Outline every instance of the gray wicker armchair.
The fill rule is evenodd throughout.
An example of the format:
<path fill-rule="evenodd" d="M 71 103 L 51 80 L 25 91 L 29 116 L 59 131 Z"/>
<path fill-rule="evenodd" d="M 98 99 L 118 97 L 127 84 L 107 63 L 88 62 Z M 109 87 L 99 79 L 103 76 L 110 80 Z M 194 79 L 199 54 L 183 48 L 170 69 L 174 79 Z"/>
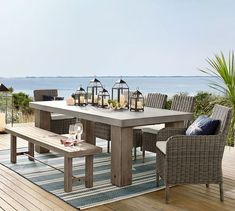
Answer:
<path fill-rule="evenodd" d="M 155 153 L 156 151 L 156 142 L 159 141 L 160 136 L 157 136 L 158 132 L 165 127 L 164 126 L 158 127 L 158 125 L 155 125 L 153 126 L 144 127 L 142 130 L 142 149 L 143 163 L 144 161 L 145 155 L 145 151 L 147 151 Z M 190 96 L 186 96 L 176 95 L 173 98 L 171 107 L 171 111 L 172 110 L 187 112 L 193 112 L 194 104 L 194 97 Z M 185 128 L 189 125 L 189 121 L 184 122 L 184 126 Z"/>
<path fill-rule="evenodd" d="M 158 93 L 148 93 L 146 100 L 145 106 L 147 107 L 158 108 L 165 108 L 166 103 L 167 99 L 167 95 Z M 134 127 L 133 130 L 133 138 L 134 156 L 134 160 L 136 160 L 136 153 L 137 147 L 142 147 L 142 129 L 146 126 L 141 126 L 137 127 Z"/>
<path fill-rule="evenodd" d="M 51 131 L 58 134 L 65 134 L 69 133 L 69 125 L 71 124 L 75 124 L 76 122 L 76 118 L 67 116 L 60 114 L 51 113 L 51 122 L 50 126 L 51 126 L 50 132 Z M 58 93 L 57 89 L 41 89 L 39 90 L 34 90 L 34 100 L 37 101 L 42 101 L 44 100 L 44 96 L 57 97 L 58 97 Z"/>
<path fill-rule="evenodd" d="M 156 145 L 156 173 L 157 185 L 159 185 L 159 177 L 161 177 L 166 184 L 165 194 L 166 204 L 169 200 L 169 186 L 177 184 L 206 184 L 206 187 L 209 187 L 209 184 L 219 184 L 220 190 L 220 200 L 224 201 L 223 192 L 222 160 L 222 159 L 227 136 L 232 116 L 232 109 L 219 105 L 215 105 L 211 117 L 220 120 L 220 124 L 215 135 L 185 136 L 185 129 L 165 128 L 158 133 L 158 135 L 162 141 L 158 141 Z"/>

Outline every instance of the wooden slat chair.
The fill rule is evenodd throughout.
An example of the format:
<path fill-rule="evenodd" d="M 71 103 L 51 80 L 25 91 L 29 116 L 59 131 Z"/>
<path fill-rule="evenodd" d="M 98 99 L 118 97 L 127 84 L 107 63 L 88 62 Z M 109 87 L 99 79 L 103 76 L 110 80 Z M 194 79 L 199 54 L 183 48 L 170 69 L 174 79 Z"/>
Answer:
<path fill-rule="evenodd" d="M 215 105 L 212 113 L 211 118 L 220 120 L 220 124 L 217 129 L 215 135 L 197 135 L 189 136 L 185 135 L 186 128 L 165 128 L 159 131 L 157 135 L 157 140 L 159 140 L 155 146 L 156 154 L 156 171 L 157 185 L 159 185 L 159 176 L 163 179 L 166 186 L 165 191 L 165 199 L 167 204 L 169 200 L 169 186 L 177 184 L 206 184 L 207 189 L 210 184 L 219 184 L 220 190 L 220 200 L 224 201 L 223 189 L 222 159 L 226 142 L 226 140 L 231 122 L 232 114 L 232 109 L 221 105 Z"/>
<path fill-rule="evenodd" d="M 156 151 L 156 143 L 158 140 L 159 136 L 157 136 L 158 132 L 166 126 L 163 124 L 159 124 L 161 125 L 156 125 L 143 127 L 142 132 L 142 151 L 143 163 L 144 161 L 145 155 L 145 151 L 147 151 L 155 153 Z M 192 96 L 175 95 L 173 98 L 171 108 L 171 110 L 173 110 L 185 112 L 193 112 L 195 98 Z M 189 121 L 185 121 L 184 123 L 184 127 L 186 127 L 189 125 Z"/>
<path fill-rule="evenodd" d="M 51 120 L 50 127 L 51 125 L 50 131 L 59 134 L 65 134 L 69 133 L 69 125 L 71 124 L 75 124 L 76 122 L 76 118 L 68 116 L 62 114 L 58 114 L 52 113 L 51 116 Z M 56 89 L 42 89 L 38 90 L 34 90 L 34 101 L 42 101 L 46 98 L 43 96 L 58 97 L 58 90 Z"/>
<path fill-rule="evenodd" d="M 167 99 L 167 95 L 159 93 L 148 93 L 146 100 L 145 106 L 147 107 L 158 108 L 165 108 L 166 103 Z M 142 129 L 146 126 L 138 126 L 133 128 L 133 138 L 134 156 L 135 161 L 136 159 L 136 153 L 137 147 L 142 147 Z"/>

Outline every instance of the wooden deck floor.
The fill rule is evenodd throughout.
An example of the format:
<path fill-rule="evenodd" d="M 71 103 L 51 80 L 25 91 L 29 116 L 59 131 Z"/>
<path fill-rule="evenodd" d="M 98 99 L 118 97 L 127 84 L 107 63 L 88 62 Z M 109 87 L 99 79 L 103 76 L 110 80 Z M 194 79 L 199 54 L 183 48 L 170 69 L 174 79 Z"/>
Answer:
<path fill-rule="evenodd" d="M 219 199 L 219 190 L 218 185 L 211 185 L 209 189 L 205 189 L 205 185 L 182 185 L 171 188 L 171 200 L 169 205 L 164 203 L 164 192 L 163 190 L 116 202 L 88 209 L 87 211 L 141 211 L 145 210 L 152 211 L 165 210 L 169 211 L 188 210 L 198 211 L 225 210 L 235 210 L 235 168 L 234 164 L 235 160 L 235 148 L 226 148 L 223 161 L 224 184 L 225 200 L 222 204 Z M 53 195 L 43 190 L 17 174 L 0 165 L 0 210 L 58 210 L 76 210 Z M 9 148 L 9 135 L 0 135 L 0 150 Z M 18 147 L 25 146 L 27 142 L 19 141 Z"/>

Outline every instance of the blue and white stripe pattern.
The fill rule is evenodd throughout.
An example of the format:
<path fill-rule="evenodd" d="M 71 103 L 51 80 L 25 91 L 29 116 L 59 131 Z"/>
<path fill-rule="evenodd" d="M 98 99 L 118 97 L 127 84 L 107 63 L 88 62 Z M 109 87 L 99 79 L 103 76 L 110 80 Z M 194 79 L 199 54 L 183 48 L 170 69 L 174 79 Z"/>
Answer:
<path fill-rule="evenodd" d="M 94 160 L 94 184 L 93 188 L 85 188 L 84 183 L 77 181 L 73 183 L 73 191 L 69 193 L 64 192 L 63 173 L 60 172 L 50 167 L 36 161 L 34 162 L 29 161 L 26 156 L 18 156 L 16 164 L 12 164 L 9 159 L 10 151 L 8 150 L 0 151 L 0 157 L 1 163 L 29 180 L 75 207 L 81 209 L 99 205 L 108 203 L 136 196 L 163 188 L 164 186 L 156 187 L 156 175 L 155 170 L 156 160 L 155 153 L 147 157 L 144 164 L 140 158 L 133 162 L 133 166 L 132 170 L 133 174 L 133 184 L 125 187 L 119 187 L 113 186 L 110 182 L 110 167 L 111 157 L 109 153 L 102 153 L 96 156 Z M 52 152 L 47 154 L 36 154 L 36 158 L 41 160 L 59 169 L 63 170 L 63 157 L 55 153 Z M 76 176 L 84 176 L 84 158 L 75 158 L 73 161 L 73 174 Z"/>

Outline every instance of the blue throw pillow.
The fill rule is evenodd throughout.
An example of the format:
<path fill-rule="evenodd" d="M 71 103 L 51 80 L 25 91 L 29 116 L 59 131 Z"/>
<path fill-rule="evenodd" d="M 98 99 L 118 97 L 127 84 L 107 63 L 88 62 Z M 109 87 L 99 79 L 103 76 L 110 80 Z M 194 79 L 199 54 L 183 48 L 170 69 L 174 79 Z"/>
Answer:
<path fill-rule="evenodd" d="M 43 95 L 43 101 L 47 101 L 60 100 L 64 100 L 64 97 L 55 97 L 51 96 Z"/>
<path fill-rule="evenodd" d="M 205 116 L 199 116 L 188 128 L 186 131 L 186 135 L 211 135 L 215 134 L 215 132 L 217 128 L 220 123 L 220 120 L 213 119 L 209 117 Z"/>
<path fill-rule="evenodd" d="M 43 96 L 43 101 L 53 101 L 54 99 L 54 97 L 53 96 L 43 95 L 42 98 Z"/>
<path fill-rule="evenodd" d="M 64 100 L 64 97 L 56 97 L 55 100 Z"/>

